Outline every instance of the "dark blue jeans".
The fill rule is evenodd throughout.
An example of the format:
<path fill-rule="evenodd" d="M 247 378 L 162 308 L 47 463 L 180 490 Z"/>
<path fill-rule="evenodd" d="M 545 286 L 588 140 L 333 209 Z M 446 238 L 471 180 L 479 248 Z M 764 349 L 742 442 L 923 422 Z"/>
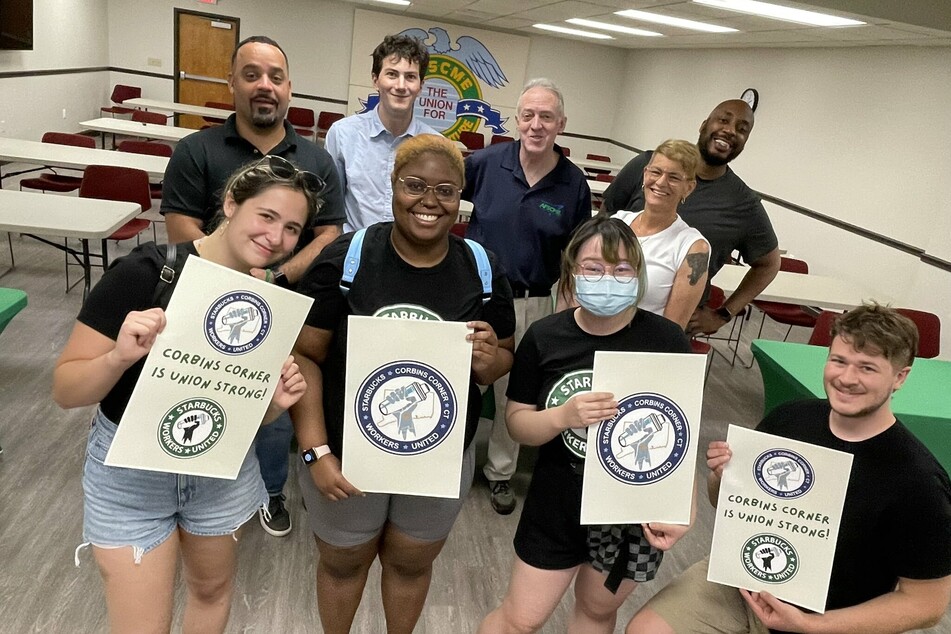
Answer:
<path fill-rule="evenodd" d="M 256 435 L 255 444 L 255 450 L 260 466 L 261 473 L 268 495 L 273 496 L 281 494 L 288 477 L 289 459 L 289 449 L 294 432 L 292 422 L 289 414 L 284 411 L 273 423 L 261 427 Z"/>

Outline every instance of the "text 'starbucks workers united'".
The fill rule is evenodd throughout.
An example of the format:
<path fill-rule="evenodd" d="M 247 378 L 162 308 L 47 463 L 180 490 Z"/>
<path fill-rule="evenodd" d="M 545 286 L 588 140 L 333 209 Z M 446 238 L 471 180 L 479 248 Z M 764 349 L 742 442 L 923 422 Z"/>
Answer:
<path fill-rule="evenodd" d="M 575 371 L 565 375 L 555 383 L 547 397 L 545 408 L 550 409 L 562 405 L 575 395 L 591 391 L 592 370 L 588 369 Z M 586 455 L 586 430 L 571 428 L 563 431 L 560 436 L 566 447 L 577 457 L 584 459 Z"/>
<path fill-rule="evenodd" d="M 223 408 L 215 401 L 205 398 L 193 398 L 178 403 L 164 414 L 158 430 L 159 444 L 166 453 L 176 458 L 192 458 L 207 452 L 220 440 L 226 425 L 226 416 Z"/>

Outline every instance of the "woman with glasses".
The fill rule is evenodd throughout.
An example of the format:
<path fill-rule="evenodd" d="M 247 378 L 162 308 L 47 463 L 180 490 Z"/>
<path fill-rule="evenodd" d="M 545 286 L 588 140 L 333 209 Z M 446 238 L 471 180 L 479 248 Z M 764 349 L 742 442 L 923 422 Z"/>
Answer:
<path fill-rule="evenodd" d="M 696 171 L 701 159 L 697 146 L 685 140 L 668 140 L 657 147 L 644 171 L 643 181 L 644 195 L 644 209 L 640 211 L 619 211 L 612 216 L 628 224 L 637 236 L 645 258 L 648 284 L 639 306 L 644 310 L 663 315 L 686 329 L 689 319 L 700 302 L 706 286 L 710 248 L 709 244 L 699 231 L 688 226 L 677 214 L 678 205 L 685 201 L 696 186 Z"/>
<path fill-rule="evenodd" d="M 478 631 L 487 634 L 541 630 L 573 581 L 575 601 L 566 630 L 570 632 L 613 632 L 617 610 L 638 582 L 652 580 L 665 552 L 685 533 L 688 527 L 656 523 L 632 526 L 586 526 L 579 523 L 587 427 L 616 415 L 618 403 L 613 394 L 590 391 L 595 351 L 690 353 L 690 344 L 679 326 L 639 307 L 645 288 L 644 259 L 636 238 L 622 221 L 600 216 L 578 227 L 563 256 L 559 293 L 576 298 L 578 305 L 533 323 L 518 347 L 509 380 L 506 420 L 511 437 L 523 445 L 541 446 L 514 540 L 516 556 L 507 592 L 500 606 L 486 617 Z"/>
<path fill-rule="evenodd" d="M 83 545 L 91 545 L 104 582 L 111 632 L 168 632 L 171 627 L 176 568 L 182 558 L 186 595 L 183 630 L 187 632 L 223 632 L 230 610 L 238 528 L 268 503 L 254 450 L 250 449 L 235 481 L 107 466 L 103 463 L 147 355 L 166 322 L 163 301 L 156 302 L 160 273 L 166 262 L 166 246 L 147 243 L 115 261 L 89 295 L 54 370 L 53 397 L 62 408 L 73 408 L 98 404 L 89 436 L 83 475 L 84 504 Z M 234 173 L 226 185 L 218 228 L 209 236 L 177 245 L 178 250 L 244 273 L 277 265 L 291 253 L 301 232 L 312 225 L 320 205 L 321 180 L 281 158 L 269 156 Z M 269 422 L 303 395 L 306 384 L 291 356 L 285 363 L 264 422 Z"/>
<path fill-rule="evenodd" d="M 481 402 L 477 384 L 487 385 L 508 372 L 512 361 L 514 314 L 510 287 L 493 254 L 488 253 L 492 284 L 490 299 L 484 303 L 480 267 L 471 247 L 449 231 L 457 217 L 465 171 L 462 156 L 450 141 L 437 135 L 420 135 L 404 141 L 396 151 L 391 179 L 393 220 L 365 228 L 359 267 L 345 295 L 341 288 L 343 266 L 355 234 L 345 234 L 323 251 L 302 280 L 298 290 L 316 299 L 294 351 L 308 384 L 317 387 L 293 407 L 292 416 L 306 466 L 299 471 L 300 484 L 319 552 L 316 576 L 318 610 L 325 633 L 349 632 L 373 561 L 379 557 L 382 568 L 381 590 L 387 631 L 391 634 L 413 632 L 428 593 L 433 563 L 442 548 L 471 485 L 474 472 L 474 438 Z M 472 342 L 471 372 L 461 473 L 439 474 L 460 481 L 460 498 L 453 499 L 360 492 L 341 473 L 348 316 L 359 315 L 466 322 L 472 330 L 466 340 Z"/>

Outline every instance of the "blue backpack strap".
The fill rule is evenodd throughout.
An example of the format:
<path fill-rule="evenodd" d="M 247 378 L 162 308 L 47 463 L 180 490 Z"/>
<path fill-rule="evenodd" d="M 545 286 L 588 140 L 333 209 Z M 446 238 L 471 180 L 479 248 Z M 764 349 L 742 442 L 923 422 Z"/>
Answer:
<path fill-rule="evenodd" d="M 340 284 L 341 292 L 346 296 L 349 291 L 358 270 L 359 270 L 366 227 L 355 231 L 343 263 L 343 271 Z"/>
<path fill-rule="evenodd" d="M 472 252 L 477 265 L 479 277 L 482 284 L 483 292 L 483 304 L 487 303 L 491 298 L 492 294 L 492 271 L 486 251 L 482 245 L 466 237 L 465 241 Z"/>

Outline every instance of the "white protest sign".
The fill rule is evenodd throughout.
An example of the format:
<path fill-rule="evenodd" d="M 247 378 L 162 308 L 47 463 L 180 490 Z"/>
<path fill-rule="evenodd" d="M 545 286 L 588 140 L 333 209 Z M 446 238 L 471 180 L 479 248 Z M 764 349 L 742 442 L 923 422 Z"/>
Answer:
<path fill-rule="evenodd" d="M 278 381 L 282 366 L 291 350 L 313 300 L 192 255 L 187 260 L 166 311 L 167 324 L 148 355 L 105 461 L 109 465 L 185 474 L 234 479 L 257 432 Z"/>
<path fill-rule="evenodd" d="M 702 403 L 705 359 L 702 355 L 634 352 L 607 352 L 597 351 L 593 367 L 592 390 L 612 392 L 619 403 L 619 413 L 613 418 L 588 427 L 581 514 L 581 524 L 631 524 L 653 522 L 689 524 Z"/>
<path fill-rule="evenodd" d="M 851 471 L 853 455 L 731 425 L 727 437 L 733 456 L 724 469 L 720 487 L 709 565 L 708 579 L 713 582 L 755 591 L 765 590 L 783 600 L 820 613 L 824 612 L 842 509 Z"/>
<path fill-rule="evenodd" d="M 455 498 L 459 495 L 468 400 L 472 345 L 465 339 L 469 330 L 464 323 L 377 317 L 350 316 L 348 322 L 348 332 L 342 470 L 345 477 L 361 491 Z"/>

